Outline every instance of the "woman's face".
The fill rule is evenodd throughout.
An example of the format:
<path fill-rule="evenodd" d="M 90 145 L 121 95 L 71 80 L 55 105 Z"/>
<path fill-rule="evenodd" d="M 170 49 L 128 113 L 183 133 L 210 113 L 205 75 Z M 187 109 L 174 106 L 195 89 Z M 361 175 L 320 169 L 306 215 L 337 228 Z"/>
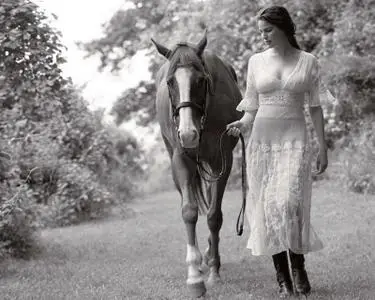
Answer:
<path fill-rule="evenodd" d="M 285 33 L 276 26 L 264 20 L 260 19 L 259 21 L 258 19 L 258 27 L 263 40 L 266 45 L 270 48 L 280 45 L 284 44 L 287 40 Z"/>

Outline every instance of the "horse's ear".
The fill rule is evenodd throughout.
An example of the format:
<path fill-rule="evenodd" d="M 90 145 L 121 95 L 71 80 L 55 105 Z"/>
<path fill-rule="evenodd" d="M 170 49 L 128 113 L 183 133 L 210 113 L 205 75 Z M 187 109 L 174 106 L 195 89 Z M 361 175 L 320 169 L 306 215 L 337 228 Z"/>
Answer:
<path fill-rule="evenodd" d="M 164 46 L 158 43 L 153 39 L 151 37 L 151 40 L 157 49 L 158 52 L 162 55 L 168 59 L 171 53 L 171 50 L 170 50 Z"/>
<path fill-rule="evenodd" d="M 201 39 L 197 45 L 197 52 L 198 56 L 201 56 L 202 55 L 205 48 L 207 44 L 207 29 L 205 29 L 204 35 L 202 39 Z"/>

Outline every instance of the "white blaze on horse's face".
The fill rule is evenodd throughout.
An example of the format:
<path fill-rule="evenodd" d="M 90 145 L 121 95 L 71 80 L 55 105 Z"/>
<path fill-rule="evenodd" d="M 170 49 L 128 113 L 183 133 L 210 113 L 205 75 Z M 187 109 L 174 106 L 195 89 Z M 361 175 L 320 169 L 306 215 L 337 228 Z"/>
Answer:
<path fill-rule="evenodd" d="M 179 123 L 178 132 L 181 144 L 184 148 L 194 148 L 198 146 L 199 140 L 199 132 L 193 118 L 193 109 L 190 107 L 182 107 L 179 111 L 179 116 L 180 120 Z M 187 68 L 178 68 L 175 73 L 175 76 L 178 87 L 179 88 L 180 102 L 191 102 L 190 95 L 191 81 L 193 73 L 191 69 Z"/>

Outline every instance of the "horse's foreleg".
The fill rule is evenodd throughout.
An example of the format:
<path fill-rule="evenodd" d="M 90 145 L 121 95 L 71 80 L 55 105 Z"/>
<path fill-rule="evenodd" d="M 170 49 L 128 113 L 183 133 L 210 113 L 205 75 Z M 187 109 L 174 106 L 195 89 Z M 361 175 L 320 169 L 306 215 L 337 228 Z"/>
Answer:
<path fill-rule="evenodd" d="M 192 295 L 196 297 L 200 297 L 206 293 L 206 290 L 203 277 L 200 268 L 202 261 L 202 256 L 200 251 L 198 247 L 196 235 L 196 225 L 198 218 L 198 206 L 194 203 L 191 202 L 191 196 L 190 198 L 187 192 L 183 198 L 182 217 L 186 227 L 187 233 L 187 250 L 186 261 L 188 268 L 188 272 L 187 285 Z M 187 199 L 186 204 L 184 198 Z"/>
<path fill-rule="evenodd" d="M 202 297 L 206 292 L 204 281 L 200 268 L 202 261 L 202 256 L 198 247 L 196 233 L 196 226 L 198 218 L 198 206 L 192 193 L 191 186 L 192 170 L 195 170 L 193 166 L 189 165 L 190 161 L 185 161 L 183 157 L 174 157 L 174 172 L 182 199 L 182 218 L 186 226 L 187 238 L 187 250 L 186 261 L 188 268 L 187 281 L 186 281 L 188 289 L 193 297 Z"/>
<path fill-rule="evenodd" d="M 220 260 L 219 247 L 219 233 L 222 226 L 223 220 L 221 208 L 222 196 L 220 193 L 220 189 L 217 183 L 215 183 L 212 188 L 213 188 L 212 198 L 213 202 L 211 204 L 210 209 L 207 216 L 207 221 L 210 232 L 209 241 L 209 246 L 205 253 L 205 257 L 207 258 L 206 262 L 209 268 L 209 272 L 208 283 L 212 285 L 220 281 L 220 277 L 219 272 L 221 264 Z"/>
<path fill-rule="evenodd" d="M 219 249 L 219 234 L 223 223 L 222 206 L 222 200 L 229 175 L 231 164 L 232 166 L 232 158 L 231 156 L 226 159 L 229 167 L 227 171 L 220 180 L 214 183 L 210 188 L 209 192 L 211 199 L 211 203 L 209 211 L 207 217 L 207 221 L 210 232 L 209 241 L 209 246 L 205 253 L 205 258 L 207 258 L 207 264 L 209 268 L 209 274 L 208 283 L 212 285 L 221 282 L 219 272 L 221 265 Z"/>

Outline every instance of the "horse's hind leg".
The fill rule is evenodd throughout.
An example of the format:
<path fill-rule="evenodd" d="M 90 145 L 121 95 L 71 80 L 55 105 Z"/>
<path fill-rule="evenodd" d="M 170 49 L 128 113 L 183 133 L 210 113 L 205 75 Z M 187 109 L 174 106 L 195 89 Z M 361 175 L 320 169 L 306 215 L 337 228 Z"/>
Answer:
<path fill-rule="evenodd" d="M 188 267 L 187 286 L 190 292 L 193 297 L 201 297 L 206 293 L 206 289 L 200 268 L 202 261 L 202 256 L 198 247 L 196 235 L 196 226 L 198 218 L 198 206 L 193 195 L 190 187 L 191 183 L 192 170 L 195 170 L 195 166 L 190 165 L 190 161 L 180 155 L 173 155 L 173 164 L 175 181 L 182 198 L 182 217 L 186 227 L 187 235 L 187 249 L 186 262 Z"/>

